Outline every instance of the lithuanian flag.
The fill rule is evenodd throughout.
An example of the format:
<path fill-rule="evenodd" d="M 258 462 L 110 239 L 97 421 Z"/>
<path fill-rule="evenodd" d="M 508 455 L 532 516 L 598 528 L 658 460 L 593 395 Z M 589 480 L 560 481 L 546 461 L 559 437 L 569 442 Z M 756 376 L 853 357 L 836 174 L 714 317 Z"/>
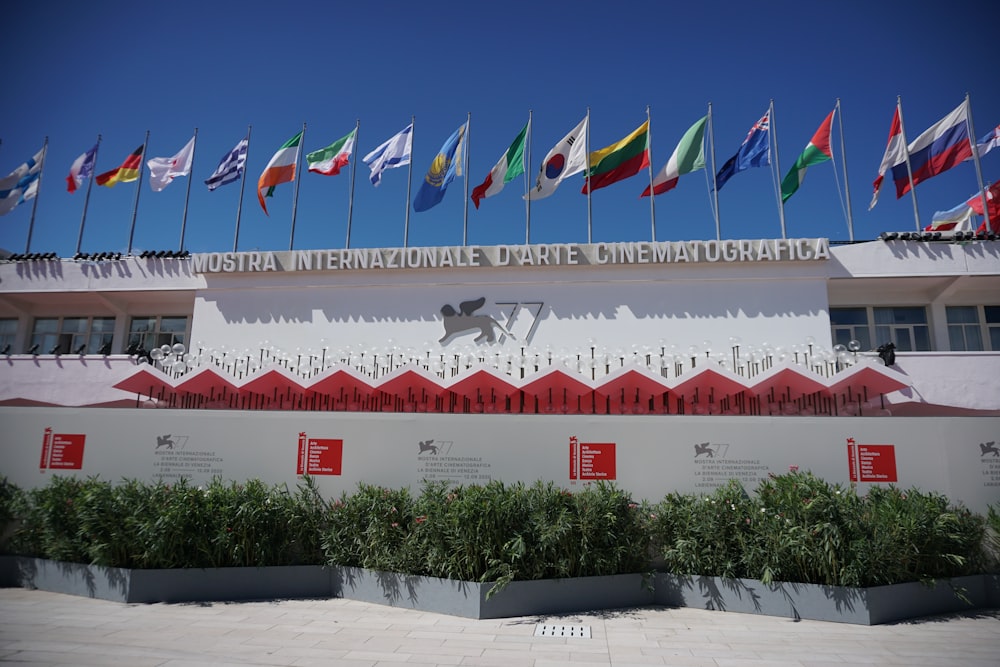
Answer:
<path fill-rule="evenodd" d="M 645 168 L 649 168 L 649 121 L 646 121 L 634 132 L 614 144 L 590 153 L 588 177 L 591 191 L 601 188 L 635 175 Z M 585 181 L 581 192 L 587 194 L 587 185 Z"/>
<path fill-rule="evenodd" d="M 143 146 L 141 145 L 130 154 L 122 164 L 122 165 L 114 169 L 96 176 L 96 183 L 101 186 L 113 187 L 115 184 L 135 181 L 139 178 L 143 151 Z"/>

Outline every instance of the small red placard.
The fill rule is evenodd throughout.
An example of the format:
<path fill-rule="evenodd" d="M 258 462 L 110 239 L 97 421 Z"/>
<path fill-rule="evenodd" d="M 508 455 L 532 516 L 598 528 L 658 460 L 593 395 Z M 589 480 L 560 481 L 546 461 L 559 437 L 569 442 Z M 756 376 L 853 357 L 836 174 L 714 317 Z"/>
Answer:
<path fill-rule="evenodd" d="M 82 469 L 86 434 L 61 434 L 53 433 L 51 428 L 46 428 L 44 433 L 40 464 L 40 470 L 53 469 L 78 470 Z"/>
<path fill-rule="evenodd" d="M 308 438 L 305 433 L 301 433 L 298 442 L 297 474 L 322 475 L 342 475 L 343 439 L 333 439 Z"/>
<path fill-rule="evenodd" d="M 857 444 L 848 440 L 848 456 L 851 482 L 876 482 L 893 483 L 898 482 L 894 446 L 889 444 Z"/>
<path fill-rule="evenodd" d="M 616 443 L 580 443 L 576 437 L 571 437 L 570 442 L 570 480 L 597 480 L 601 479 L 612 480 L 616 479 Z"/>

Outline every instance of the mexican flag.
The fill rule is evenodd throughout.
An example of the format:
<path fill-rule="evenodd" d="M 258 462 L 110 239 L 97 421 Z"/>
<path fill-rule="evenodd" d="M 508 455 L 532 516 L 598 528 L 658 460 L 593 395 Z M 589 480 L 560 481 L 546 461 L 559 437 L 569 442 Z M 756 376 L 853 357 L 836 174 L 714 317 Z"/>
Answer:
<path fill-rule="evenodd" d="M 342 167 L 346 166 L 353 151 L 357 130 L 355 129 L 329 146 L 306 155 L 306 161 L 308 165 L 308 171 L 325 175 L 338 175 Z"/>
<path fill-rule="evenodd" d="M 791 169 L 781 183 L 782 203 L 788 200 L 799 188 L 804 178 L 808 167 L 816 165 L 832 159 L 831 140 L 831 129 L 835 109 L 825 119 Z"/>
<path fill-rule="evenodd" d="M 259 178 L 258 185 L 258 200 L 266 215 L 268 214 L 264 197 L 272 196 L 274 187 L 278 184 L 294 181 L 299 152 L 299 147 L 303 133 L 300 132 L 285 143 L 273 156 Z M 267 188 L 266 195 L 262 192 Z"/>
<path fill-rule="evenodd" d="M 474 188 L 471 197 L 477 210 L 482 199 L 493 196 L 501 191 L 507 183 L 524 173 L 524 154 L 526 133 L 529 127 L 527 123 L 522 129 L 508 149 L 492 169 L 482 184 Z"/>

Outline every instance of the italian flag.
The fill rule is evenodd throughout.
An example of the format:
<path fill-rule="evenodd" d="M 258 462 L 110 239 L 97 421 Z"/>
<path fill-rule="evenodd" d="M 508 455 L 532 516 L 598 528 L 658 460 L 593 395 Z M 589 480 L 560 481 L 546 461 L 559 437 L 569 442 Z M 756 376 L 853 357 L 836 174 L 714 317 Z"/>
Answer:
<path fill-rule="evenodd" d="M 816 165 L 832 159 L 831 140 L 831 129 L 835 109 L 825 119 L 791 169 L 781 183 L 782 203 L 788 200 L 799 188 L 804 178 L 808 167 Z"/>
<path fill-rule="evenodd" d="M 707 116 L 705 116 L 689 128 L 685 133 L 666 164 L 654 177 L 651 188 L 649 185 L 639 197 L 645 197 L 655 195 L 666 193 L 676 187 L 680 176 L 701 169 L 705 169 L 704 134 Z"/>
<path fill-rule="evenodd" d="M 524 159 L 525 139 L 529 126 L 527 123 L 522 129 L 508 149 L 492 169 L 482 184 L 474 188 L 471 197 L 476 208 L 479 208 L 480 200 L 497 194 L 504 188 L 505 184 L 524 173 Z"/>
<path fill-rule="evenodd" d="M 302 131 L 284 144 L 274 155 L 261 175 L 258 182 L 258 200 L 266 215 L 268 214 L 264 198 L 272 196 L 274 187 L 278 184 L 294 181 L 299 148 L 302 136 Z M 266 196 L 263 192 L 264 188 L 268 188 Z"/>
<path fill-rule="evenodd" d="M 325 175 L 338 175 L 342 167 L 348 165 L 350 156 L 353 151 L 357 131 L 356 129 L 329 146 L 306 155 L 306 160 L 308 167 L 308 171 Z"/>
<path fill-rule="evenodd" d="M 607 186 L 636 174 L 643 169 L 649 167 L 649 121 L 645 121 L 639 128 L 623 139 L 609 146 L 590 153 L 588 178 L 591 191 Z M 587 194 L 587 181 L 580 192 Z"/>

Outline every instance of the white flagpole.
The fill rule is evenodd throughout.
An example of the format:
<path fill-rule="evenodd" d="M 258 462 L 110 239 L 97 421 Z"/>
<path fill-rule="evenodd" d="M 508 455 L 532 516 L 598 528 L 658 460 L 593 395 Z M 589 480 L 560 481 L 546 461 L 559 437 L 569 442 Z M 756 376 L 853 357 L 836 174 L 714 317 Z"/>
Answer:
<path fill-rule="evenodd" d="M 528 129 L 526 139 L 526 150 L 524 155 L 522 156 L 524 168 L 525 195 L 526 211 L 526 228 L 525 245 L 530 244 L 530 218 L 531 202 L 529 194 L 531 187 L 531 155 L 530 157 L 531 137 L 532 109 L 529 109 Z"/>
<path fill-rule="evenodd" d="M 148 140 L 150 132 L 147 130 L 139 163 L 138 170 L 139 174 L 137 179 L 137 183 L 133 207 L 127 251 L 126 255 L 131 255 L 132 251 L 137 214 L 137 209 L 141 188 L 144 162 L 147 154 L 148 144 Z"/>
<path fill-rule="evenodd" d="M 977 141 L 973 123 L 970 95 L 966 93 L 967 119 L 969 134 L 969 141 L 971 146 L 976 172 L 977 182 L 980 189 L 980 195 L 983 207 L 983 212 L 985 224 L 985 231 L 988 233 L 992 231 L 992 223 L 990 219 L 985 185 L 983 179 L 979 154 L 976 142 Z"/>
<path fill-rule="evenodd" d="M 293 250 L 297 210 L 297 204 L 299 189 L 299 185 L 302 178 L 301 167 L 305 133 L 306 129 L 306 124 L 304 121 L 296 156 L 296 162 L 294 174 L 295 178 L 295 184 L 293 198 L 293 203 L 289 251 Z"/>
<path fill-rule="evenodd" d="M 838 97 L 836 100 L 836 112 L 840 134 L 840 139 L 843 167 L 848 223 L 849 239 L 852 243 L 854 240 L 853 217 L 851 198 L 850 197 L 845 143 L 842 119 L 841 101 Z"/>
<path fill-rule="evenodd" d="M 39 171 L 36 188 L 29 225 L 25 254 L 30 253 L 30 246 L 36 214 L 38 202 L 40 195 L 44 166 L 47 156 L 48 135 L 46 136 L 43 143 L 43 148 L 41 164 L 39 166 Z"/>
<path fill-rule="evenodd" d="M 415 132 L 415 114 L 411 118 L 411 132 L 410 141 L 411 145 L 410 154 L 410 158 L 408 168 L 408 179 L 406 196 L 405 220 L 404 225 L 404 248 L 408 246 L 408 232 L 410 212 L 410 198 L 412 182 L 413 146 L 413 140 Z"/>
<path fill-rule="evenodd" d="M 354 190 L 356 174 L 358 139 L 360 124 L 360 119 L 356 119 L 356 125 L 353 151 L 354 155 L 351 156 L 351 166 L 349 196 L 349 206 L 347 226 L 347 235 L 345 248 L 350 248 L 351 227 L 352 223 L 353 205 Z"/>
<path fill-rule="evenodd" d="M 712 108 L 712 103 L 708 102 L 708 120 L 711 160 L 712 190 L 714 201 L 714 214 L 717 238 L 717 241 L 721 240 L 721 233 L 719 207 L 718 190 L 716 178 L 716 167 L 714 137 L 714 126 Z"/>
<path fill-rule="evenodd" d="M 779 205 L 779 214 L 782 236 L 783 239 L 787 238 L 784 211 L 784 203 L 781 196 L 780 185 L 781 172 L 778 154 L 778 147 L 776 129 L 776 125 L 774 115 L 774 102 L 771 98 L 769 108 L 769 125 L 774 144 L 774 166 L 772 170 L 773 178 L 778 181 L 777 193 L 777 197 Z"/>
<path fill-rule="evenodd" d="M 586 146 L 585 171 L 587 194 L 587 240 L 588 244 L 592 244 L 592 219 L 591 196 L 590 157 L 590 108 L 588 105 L 587 111 Z"/>
<path fill-rule="evenodd" d="M 237 252 L 238 242 L 240 227 L 242 202 L 244 197 L 245 185 L 247 166 L 249 159 L 249 149 L 252 126 L 248 124 L 247 143 L 247 153 L 243 171 L 241 178 L 241 182 L 240 195 L 238 203 L 236 227 L 234 241 L 233 252 Z"/>
<path fill-rule="evenodd" d="M 919 218 L 919 214 L 917 198 L 915 192 L 915 186 L 913 180 L 909 151 L 909 145 L 906 137 L 905 126 L 903 119 L 903 114 L 901 104 L 901 96 L 897 96 L 897 109 L 899 113 L 901 134 L 909 184 L 915 219 L 916 229 L 918 232 L 922 231 Z"/>
<path fill-rule="evenodd" d="M 95 148 L 94 161 L 88 183 L 80 226 L 76 248 L 76 254 L 80 253 L 81 249 L 87 210 L 96 170 L 97 155 L 99 150 L 99 146 L 101 142 L 101 134 L 98 134 Z"/>
<path fill-rule="evenodd" d="M 646 109 L 647 115 L 647 137 L 648 169 L 650 193 L 651 231 L 652 236 L 651 241 L 656 242 L 656 232 L 655 209 L 654 202 L 655 196 L 653 190 L 653 180 L 654 180 L 652 163 L 651 138 L 650 105 L 647 105 Z"/>
<path fill-rule="evenodd" d="M 180 236 L 179 251 L 184 251 L 184 243 L 189 200 L 194 171 L 194 161 L 198 128 L 194 128 L 194 145 L 192 145 L 191 166 L 188 178 L 182 221 L 181 235 Z"/>
<path fill-rule="evenodd" d="M 463 246 L 467 246 L 468 228 L 468 213 L 469 191 L 469 181 L 468 179 L 469 165 L 468 159 L 470 147 L 471 121 L 471 110 L 467 116 L 467 121 L 465 133 L 464 159 L 465 163 L 464 168 L 465 191 L 464 198 L 463 231 Z M 462 159 L 461 154 L 458 158 Z"/>

